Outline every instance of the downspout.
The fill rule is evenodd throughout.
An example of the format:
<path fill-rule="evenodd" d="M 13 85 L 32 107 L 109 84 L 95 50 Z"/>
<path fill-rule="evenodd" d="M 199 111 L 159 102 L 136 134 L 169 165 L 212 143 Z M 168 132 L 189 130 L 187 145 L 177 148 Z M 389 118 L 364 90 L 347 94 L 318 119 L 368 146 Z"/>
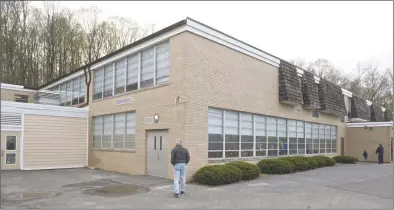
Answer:
<path fill-rule="evenodd" d="M 89 104 L 90 98 L 90 92 L 91 76 L 91 67 L 90 65 L 85 68 L 84 69 L 85 80 L 86 88 L 86 102 L 78 106 L 80 108 L 85 106 Z"/>

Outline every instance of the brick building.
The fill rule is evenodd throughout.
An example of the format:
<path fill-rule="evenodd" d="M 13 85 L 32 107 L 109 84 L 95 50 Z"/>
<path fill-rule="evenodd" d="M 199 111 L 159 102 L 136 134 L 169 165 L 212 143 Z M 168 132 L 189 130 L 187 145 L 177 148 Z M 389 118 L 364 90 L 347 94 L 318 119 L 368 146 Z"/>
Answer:
<path fill-rule="evenodd" d="M 65 106 L 83 107 L 89 109 L 88 136 L 88 166 L 111 171 L 133 174 L 146 174 L 172 178 L 172 167 L 169 161 L 170 153 L 176 139 L 182 139 L 191 154 L 191 161 L 188 167 L 188 178 L 192 177 L 193 173 L 204 165 L 238 160 L 255 161 L 265 158 L 292 155 L 324 155 L 333 156 L 361 149 L 347 143 L 347 124 L 358 122 L 359 128 L 377 126 L 372 121 L 387 121 L 384 125 L 388 128 L 392 122 L 392 113 L 329 82 L 263 51 L 192 19 L 187 18 L 80 68 L 37 89 L 35 94 L 28 97 L 34 97 L 37 103 L 50 103 Z M 23 91 L 18 89 L 6 90 L 2 90 L 2 95 L 11 95 L 7 91 Z M 379 141 L 389 146 L 385 135 Z M 90 85 L 85 86 L 85 77 L 91 80 Z M 392 132 L 386 136 L 392 138 Z"/>

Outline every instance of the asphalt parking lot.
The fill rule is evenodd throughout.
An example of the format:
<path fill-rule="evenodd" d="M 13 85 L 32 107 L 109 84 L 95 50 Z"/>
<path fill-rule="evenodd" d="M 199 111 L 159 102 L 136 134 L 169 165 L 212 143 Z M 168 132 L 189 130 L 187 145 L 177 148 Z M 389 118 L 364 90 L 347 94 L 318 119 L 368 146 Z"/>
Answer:
<path fill-rule="evenodd" d="M 192 184 L 187 185 L 187 194 L 177 199 L 172 196 L 172 188 L 171 181 L 166 179 L 147 176 L 133 176 L 85 168 L 77 169 L 30 171 L 1 171 L 1 209 L 10 209 L 85 208 L 94 209 L 114 208 L 125 209 L 143 208 L 158 209 L 169 208 L 173 209 L 200 208 L 230 208 L 234 209 L 255 208 L 292 208 L 315 209 L 327 208 L 331 209 L 342 208 L 365 209 L 393 209 L 393 168 L 391 164 L 366 164 L 360 163 L 353 165 L 344 165 L 338 164 L 334 167 L 324 168 L 293 174 L 275 176 L 271 175 L 263 175 L 256 180 L 217 187 L 209 187 Z"/>

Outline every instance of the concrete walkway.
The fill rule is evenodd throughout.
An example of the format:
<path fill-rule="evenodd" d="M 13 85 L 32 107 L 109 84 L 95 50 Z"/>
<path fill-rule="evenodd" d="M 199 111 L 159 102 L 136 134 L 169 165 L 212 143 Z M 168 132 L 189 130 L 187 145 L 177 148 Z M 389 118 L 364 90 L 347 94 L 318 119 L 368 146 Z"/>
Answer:
<path fill-rule="evenodd" d="M 338 164 L 334 167 L 324 168 L 298 173 L 278 176 L 270 175 L 262 175 L 259 179 L 247 182 L 240 182 L 235 184 L 217 187 L 209 187 L 192 184 L 187 185 L 187 194 L 177 199 L 172 197 L 172 186 L 170 180 L 146 176 L 132 176 L 96 170 L 82 169 L 35 171 L 2 171 L 2 209 L 37 208 L 87 208 L 91 209 L 116 208 L 128 209 L 141 208 L 161 209 L 166 208 L 178 209 L 203 208 L 230 208 L 234 209 L 255 208 L 303 208 L 307 209 L 330 208 L 344 208 L 363 209 L 368 208 L 393 209 L 393 167 L 389 164 L 361 164 L 345 165 Z M 26 195 L 24 199 L 20 199 L 15 195 Z M 99 193 L 96 189 L 102 189 Z M 131 189 L 133 193 L 127 193 Z"/>

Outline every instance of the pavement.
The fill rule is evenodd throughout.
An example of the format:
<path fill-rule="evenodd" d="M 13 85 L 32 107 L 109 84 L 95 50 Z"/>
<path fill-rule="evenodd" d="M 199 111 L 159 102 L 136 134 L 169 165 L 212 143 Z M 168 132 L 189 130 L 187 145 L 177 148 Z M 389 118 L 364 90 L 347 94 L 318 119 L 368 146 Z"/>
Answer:
<path fill-rule="evenodd" d="M 255 180 L 216 187 L 210 187 L 189 183 L 186 189 L 186 194 L 174 199 L 172 195 L 172 189 L 171 180 L 147 176 L 134 176 L 84 168 L 80 169 L 49 170 L 37 171 L 1 171 L 1 209 L 37 209 L 64 208 L 71 209 L 75 208 L 104 209 L 114 208 L 119 209 L 202 209 L 211 208 L 220 209 L 229 208 L 234 209 L 259 208 L 282 209 L 286 208 L 311 209 L 341 209 L 345 208 L 360 209 L 393 209 L 393 168 L 391 164 L 383 164 L 360 163 L 352 165 L 338 164 L 333 167 L 322 168 L 314 170 L 284 175 L 263 175 Z"/>

